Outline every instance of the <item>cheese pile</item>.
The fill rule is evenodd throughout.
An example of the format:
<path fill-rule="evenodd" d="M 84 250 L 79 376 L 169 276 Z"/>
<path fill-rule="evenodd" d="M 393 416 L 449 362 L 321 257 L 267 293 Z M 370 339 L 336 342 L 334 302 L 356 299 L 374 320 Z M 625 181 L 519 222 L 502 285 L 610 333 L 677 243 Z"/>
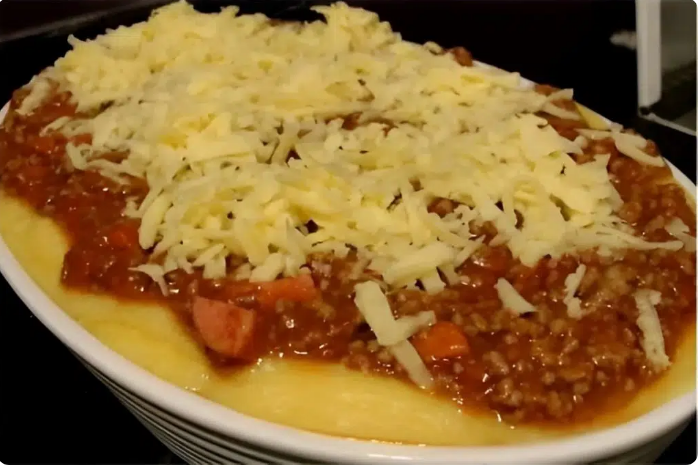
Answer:
<path fill-rule="evenodd" d="M 492 222 L 500 232 L 491 244 L 504 244 L 527 266 L 543 258 L 597 247 L 603 252 L 616 248 L 681 248 L 683 242 L 647 243 L 613 213 L 622 203 L 607 174 L 608 155 L 599 155 L 591 162 L 578 166 L 570 155 L 581 153 L 584 136 L 573 142 L 561 137 L 534 112 L 566 113 L 548 98 L 522 86 L 519 75 L 485 67 L 462 67 L 436 44 L 419 45 L 405 41 L 375 14 L 340 3 L 314 8 L 327 20 L 303 24 L 274 24 L 263 15 L 239 15 L 233 6 L 214 14 L 201 14 L 181 1 L 157 10 L 147 22 L 120 28 L 88 42 L 70 39 L 74 49 L 32 82 L 33 90 L 21 110 L 28 112 L 49 79 L 71 93 L 84 118 L 60 119 L 50 127 L 67 135 L 91 133 L 93 143 L 67 147 L 67 154 L 77 170 L 93 169 L 123 184 L 129 176 L 146 178 L 150 191 L 142 203 L 130 202 L 126 215 L 141 219 L 139 243 L 165 261 L 139 268 L 160 283 L 169 270 L 203 267 L 206 278 L 226 276 L 226 257 L 233 254 L 249 259 L 244 274 L 259 282 L 301 273 L 308 254 L 328 251 L 342 258 L 352 246 L 392 287 L 414 287 L 418 281 L 432 294 L 444 288 L 444 280 L 457 281 L 455 269 L 484 242 L 470 233 L 470 223 Z M 443 219 L 426 208 L 436 198 L 448 198 L 461 204 Z M 615 133 L 620 145 L 640 158 L 637 139 Z M 114 151 L 128 155 L 118 164 L 100 156 Z M 359 127 L 343 128 L 343 118 L 352 115 Z M 319 227 L 312 232 L 305 227 L 310 220 Z M 500 293 L 512 295 L 506 284 Z"/>

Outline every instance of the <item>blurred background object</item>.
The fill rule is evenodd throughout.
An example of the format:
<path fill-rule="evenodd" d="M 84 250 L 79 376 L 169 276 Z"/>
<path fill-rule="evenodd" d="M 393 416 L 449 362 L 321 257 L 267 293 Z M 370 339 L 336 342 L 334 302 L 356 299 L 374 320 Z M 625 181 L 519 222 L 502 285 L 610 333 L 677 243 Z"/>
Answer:
<path fill-rule="evenodd" d="M 638 0 L 636 8 L 637 26 L 639 93 L 639 106 L 644 116 L 656 122 L 696 133 L 696 121 L 697 19 L 697 6 L 692 0 Z"/>
<path fill-rule="evenodd" d="M 576 99 L 614 120 L 640 130 L 642 134 L 656 141 L 665 155 L 696 182 L 696 6 L 691 0 L 358 0 L 346 2 L 376 11 L 407 39 L 420 42 L 432 40 L 447 46 L 462 45 L 472 51 L 476 59 L 517 72 L 532 80 L 575 89 Z M 0 353 L 3 357 L 0 373 L 0 461 L 10 464 L 181 464 L 74 358 L 68 350 L 37 321 L 0 277 Z M 5 103 L 14 91 L 68 50 L 66 39 L 70 33 L 86 39 L 121 24 L 131 24 L 146 18 L 151 9 L 167 0 L 1 0 L 0 5 L 0 102 Z M 310 5 L 325 2 L 302 0 L 192 0 L 198 8 L 212 12 L 225 4 L 239 4 L 245 12 L 261 11 L 275 17 L 296 16 Z M 657 462 L 661 464 L 690 464 L 697 458 L 696 419 Z M 648 115 L 638 118 L 641 106 Z"/>

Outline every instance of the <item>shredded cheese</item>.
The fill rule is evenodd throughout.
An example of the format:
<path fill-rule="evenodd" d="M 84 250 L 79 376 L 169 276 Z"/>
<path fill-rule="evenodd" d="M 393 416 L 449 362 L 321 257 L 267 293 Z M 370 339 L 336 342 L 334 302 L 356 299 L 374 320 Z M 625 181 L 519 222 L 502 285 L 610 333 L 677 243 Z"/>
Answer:
<path fill-rule="evenodd" d="M 518 315 L 536 311 L 535 306 L 530 303 L 520 295 L 518 291 L 504 278 L 499 278 L 495 285 L 498 296 L 502 303 L 503 307 Z"/>
<path fill-rule="evenodd" d="M 434 312 L 424 312 L 413 317 L 404 317 L 396 322 L 387 299 L 377 283 L 369 281 L 355 285 L 355 304 L 376 336 L 379 344 L 387 347 L 397 360 L 404 368 L 413 382 L 424 388 L 430 387 L 433 382 L 430 373 L 412 345 L 407 339 L 411 334 L 426 326 L 432 325 L 435 321 Z"/>
<path fill-rule="evenodd" d="M 581 116 L 576 112 L 570 111 L 563 108 L 557 106 L 550 102 L 547 102 L 542 108 L 543 111 L 554 116 L 564 119 L 571 120 L 580 120 Z"/>
<path fill-rule="evenodd" d="M 30 84 L 30 90 L 28 94 L 17 109 L 17 113 L 21 115 L 28 115 L 42 103 L 49 96 L 51 89 L 51 85 L 49 81 L 43 77 L 39 76 L 34 78 Z"/>
<path fill-rule="evenodd" d="M 664 161 L 661 157 L 648 155 L 643 149 L 647 146 L 647 141 L 641 136 L 629 133 L 623 132 L 615 128 L 610 129 L 577 129 L 581 136 L 597 140 L 612 138 L 618 151 L 624 155 L 635 160 L 641 164 L 659 167 L 666 166 Z"/>
<path fill-rule="evenodd" d="M 659 167 L 665 166 L 665 163 L 661 157 L 653 156 L 646 153 L 639 147 L 638 143 L 640 138 L 634 135 L 618 132 L 613 132 L 612 137 L 614 140 L 616 148 L 623 154 L 643 164 Z"/>
<path fill-rule="evenodd" d="M 447 281 L 449 285 L 453 285 L 460 284 L 461 280 L 456 271 L 452 263 L 444 263 L 438 267 L 439 271 L 443 274 Z"/>
<path fill-rule="evenodd" d="M 550 94 L 546 99 L 550 102 L 554 102 L 560 100 L 565 100 L 569 101 L 573 99 L 574 95 L 573 89 L 560 89 Z"/>
<path fill-rule="evenodd" d="M 567 276 L 564 282 L 565 290 L 566 294 L 563 301 L 567 308 L 567 313 L 570 318 L 578 319 L 582 317 L 584 313 L 581 306 L 581 300 L 575 296 L 580 285 L 586 273 L 586 265 L 580 264 L 575 271 Z"/>
<path fill-rule="evenodd" d="M 407 340 L 405 340 L 388 348 L 396 359 L 406 370 L 410 378 L 414 382 L 420 387 L 424 389 L 428 389 L 432 387 L 433 383 L 432 377 L 417 351 Z"/>
<path fill-rule="evenodd" d="M 434 311 L 424 311 L 416 314 L 399 318 L 396 323 L 400 329 L 401 341 L 406 340 L 410 337 L 416 334 L 421 330 L 430 327 L 436 323 L 436 317 Z"/>
<path fill-rule="evenodd" d="M 643 335 L 641 341 L 641 345 L 649 362 L 657 372 L 665 369 L 670 365 L 670 361 L 665 351 L 665 344 L 660 321 L 655 306 L 659 304 L 661 299 L 661 294 L 656 291 L 645 289 L 640 289 L 633 295 L 640 315 L 637 320 L 637 324 Z"/>
<path fill-rule="evenodd" d="M 595 140 L 600 140 L 608 138 L 611 138 L 611 132 L 607 130 L 593 129 L 582 128 L 575 130 L 581 135 L 588 138 Z"/>
<path fill-rule="evenodd" d="M 384 272 L 383 276 L 387 283 L 392 284 L 401 282 L 415 277 L 419 277 L 423 278 L 423 282 L 431 279 L 426 275 L 435 271 L 438 266 L 453 260 L 454 252 L 451 248 L 442 243 L 437 242 L 427 246 L 399 260 Z M 437 276 L 436 280 L 440 279 Z"/>
<path fill-rule="evenodd" d="M 546 255 L 555 257 L 591 248 L 676 248 L 676 243 L 651 243 L 624 232 L 625 224 L 614 214 L 622 202 L 609 179 L 604 155 L 579 166 L 569 155 L 581 153 L 584 140 L 569 141 L 556 133 L 537 113 L 543 111 L 567 119 L 581 116 L 556 106 L 550 100 L 571 97 L 567 90 L 548 98 L 522 85 L 519 75 L 483 66 L 462 67 L 448 54 L 435 54 L 436 44 L 420 45 L 405 41 L 373 13 L 338 3 L 314 8 L 326 19 L 292 27 L 274 24 L 262 15 L 240 15 L 234 6 L 215 14 L 201 14 L 182 1 L 157 9 L 148 21 L 116 29 L 87 42 L 71 38 L 72 50 L 29 84 L 29 92 L 19 109 L 28 113 L 45 99 L 51 86 L 69 92 L 82 117 L 52 122 L 45 130 L 71 135 L 90 134 L 92 144 L 66 147 L 67 156 L 77 170 L 94 169 L 118 183 L 128 183 L 129 176 L 146 179 L 150 190 L 141 204 L 128 203 L 125 215 L 140 219 L 139 244 L 164 256 L 164 270 L 203 268 L 207 278 L 225 277 L 228 254 L 246 258 L 251 267 L 237 272 L 256 281 L 298 275 L 307 255 L 321 251 L 344 258 L 352 247 L 364 251 L 367 266 L 393 287 L 414 287 L 419 283 L 432 294 L 459 279 L 451 269 L 459 267 L 484 241 L 472 239 L 471 226 L 492 222 L 500 233 L 490 244 L 505 245 L 523 264 L 531 266 Z M 623 153 L 643 163 L 661 165 L 663 159 L 642 154 L 639 137 L 622 134 L 614 127 L 609 133 Z M 429 204 L 440 197 L 456 201 L 460 207 L 444 218 L 428 211 Z M 128 156 L 117 165 L 101 157 L 117 150 Z M 311 233 L 304 227 L 311 219 L 319 228 Z M 343 117 L 360 123 L 355 129 L 344 124 Z"/>
<path fill-rule="evenodd" d="M 157 284 L 160 289 L 162 294 L 166 297 L 169 293 L 169 290 L 165 281 L 164 276 L 165 272 L 162 266 L 154 264 L 145 264 L 135 267 L 130 269 L 130 270 L 143 273 L 147 275 Z"/>
<path fill-rule="evenodd" d="M 683 242 L 685 251 L 692 252 L 696 251 L 696 237 L 694 237 L 689 234 L 690 230 L 688 226 L 679 218 L 673 218 L 665 227 L 666 231 L 679 240 Z"/>
<path fill-rule="evenodd" d="M 247 280 L 251 278 L 252 272 L 252 266 L 248 263 L 244 263 L 235 270 L 233 274 L 234 279 L 239 280 Z"/>
<path fill-rule="evenodd" d="M 46 134 L 57 130 L 63 127 L 67 123 L 71 121 L 71 118 L 67 116 L 63 116 L 58 118 L 49 124 L 44 127 L 40 132 L 41 136 Z M 23 102 L 23 104 L 26 103 L 26 98 Z"/>

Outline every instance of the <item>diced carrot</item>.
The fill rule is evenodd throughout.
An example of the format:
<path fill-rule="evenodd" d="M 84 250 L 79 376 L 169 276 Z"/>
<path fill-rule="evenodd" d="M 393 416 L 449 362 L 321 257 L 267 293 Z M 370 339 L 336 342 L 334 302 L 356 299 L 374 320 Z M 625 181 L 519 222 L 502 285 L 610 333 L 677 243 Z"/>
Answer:
<path fill-rule="evenodd" d="M 261 306 L 267 309 L 273 309 L 278 300 L 284 300 L 294 302 L 310 302 L 319 296 L 311 275 L 298 275 L 300 276 L 280 279 L 273 281 L 259 284 L 259 292 L 257 298 Z"/>
<path fill-rule="evenodd" d="M 235 281 L 225 281 L 223 288 L 223 295 L 228 299 L 233 299 L 241 297 L 249 296 L 251 297 L 257 295 L 259 291 L 259 284 L 250 282 L 246 280 L 239 280 Z"/>
<path fill-rule="evenodd" d="M 138 230 L 137 225 L 130 223 L 119 223 L 107 234 L 107 241 L 109 245 L 116 248 L 125 249 L 132 247 L 138 243 Z"/>
<path fill-rule="evenodd" d="M 229 282 L 224 285 L 226 298 L 233 299 L 247 296 L 254 297 L 259 305 L 264 309 L 269 311 L 274 310 L 277 301 L 282 300 L 293 302 L 308 302 L 314 300 L 319 295 L 312 278 L 308 275 L 301 275 L 296 277 L 286 278 L 268 282 L 258 282 L 239 281 Z"/>
<path fill-rule="evenodd" d="M 412 339 L 412 343 L 424 361 L 429 361 L 451 358 L 467 354 L 469 351 L 469 346 L 467 338 L 456 324 L 450 322 L 440 321 L 434 325 L 428 330 L 416 336 Z"/>
<path fill-rule="evenodd" d="M 225 357 L 238 358 L 242 357 L 246 348 L 252 340 L 255 324 L 255 315 L 253 311 L 222 301 L 212 300 L 197 296 L 193 302 L 193 316 L 195 327 L 199 332 L 206 346 Z"/>

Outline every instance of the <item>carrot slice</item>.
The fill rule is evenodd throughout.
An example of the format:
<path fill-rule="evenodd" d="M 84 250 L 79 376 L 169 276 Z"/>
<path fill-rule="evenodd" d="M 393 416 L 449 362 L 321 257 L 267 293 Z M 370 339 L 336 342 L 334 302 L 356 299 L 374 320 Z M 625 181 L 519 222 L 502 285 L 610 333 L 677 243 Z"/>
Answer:
<path fill-rule="evenodd" d="M 467 338 L 456 324 L 449 322 L 442 321 L 438 322 L 428 330 L 416 336 L 412 339 L 412 343 L 424 361 L 430 361 L 451 358 L 467 354 L 469 351 L 469 346 Z"/>
<path fill-rule="evenodd" d="M 300 276 L 280 279 L 273 281 L 259 284 L 258 302 L 266 309 L 273 309 L 278 300 L 284 300 L 294 302 L 310 302 L 319 296 L 311 275 L 298 275 Z"/>
<path fill-rule="evenodd" d="M 255 315 L 253 311 L 222 301 L 212 300 L 197 296 L 193 302 L 193 317 L 195 326 L 207 347 L 223 356 L 235 358 L 240 358 L 252 339 L 255 326 Z"/>
<path fill-rule="evenodd" d="M 266 310 L 273 311 L 278 300 L 284 300 L 292 302 L 309 302 L 320 296 L 310 275 L 301 275 L 299 276 L 280 279 L 268 282 L 253 283 L 246 281 L 240 281 L 230 282 L 225 285 L 225 294 L 229 299 L 233 299 L 246 296 L 254 296 L 261 307 Z"/>

